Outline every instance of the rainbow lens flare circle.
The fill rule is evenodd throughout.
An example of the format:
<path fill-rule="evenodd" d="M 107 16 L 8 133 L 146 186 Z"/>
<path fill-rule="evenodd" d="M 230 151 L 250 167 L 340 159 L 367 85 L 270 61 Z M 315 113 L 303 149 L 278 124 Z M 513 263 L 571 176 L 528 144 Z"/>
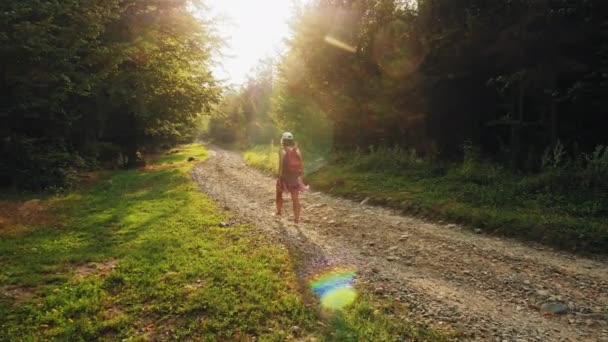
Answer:
<path fill-rule="evenodd" d="M 319 275 L 312 280 L 309 285 L 312 291 L 320 297 L 321 306 L 328 309 L 338 310 L 346 307 L 352 304 L 355 300 L 357 296 L 353 284 L 356 278 L 356 273 L 352 270 L 332 270 L 332 271 Z"/>

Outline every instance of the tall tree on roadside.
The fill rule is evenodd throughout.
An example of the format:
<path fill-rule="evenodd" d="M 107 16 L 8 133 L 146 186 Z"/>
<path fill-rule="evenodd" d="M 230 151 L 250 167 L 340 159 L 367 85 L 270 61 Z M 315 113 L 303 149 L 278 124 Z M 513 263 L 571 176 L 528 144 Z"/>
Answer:
<path fill-rule="evenodd" d="M 32 183 L 30 187 L 39 188 L 63 182 L 69 170 L 76 166 L 79 154 L 94 160 L 100 157 L 99 143 L 114 144 L 133 164 L 138 149 L 163 143 L 173 143 L 193 133 L 192 127 L 219 97 L 219 88 L 209 70 L 210 61 L 218 42 L 208 24 L 196 16 L 203 10 L 200 0 L 97 0 L 85 1 L 69 0 L 58 2 L 34 0 L 7 0 L 0 5 L 0 89 L 4 95 L 0 101 L 1 177 L 7 184 Z"/>

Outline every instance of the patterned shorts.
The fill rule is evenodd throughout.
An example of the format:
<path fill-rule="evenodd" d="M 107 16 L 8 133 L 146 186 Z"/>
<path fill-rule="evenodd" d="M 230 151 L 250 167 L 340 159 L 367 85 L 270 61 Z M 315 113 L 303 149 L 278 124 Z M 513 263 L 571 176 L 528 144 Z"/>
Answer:
<path fill-rule="evenodd" d="M 301 176 L 297 175 L 287 175 L 285 176 L 281 176 L 277 181 L 277 191 L 281 191 L 284 193 L 289 193 L 298 191 L 299 192 L 303 192 L 308 190 L 308 187 L 304 184 Z"/>

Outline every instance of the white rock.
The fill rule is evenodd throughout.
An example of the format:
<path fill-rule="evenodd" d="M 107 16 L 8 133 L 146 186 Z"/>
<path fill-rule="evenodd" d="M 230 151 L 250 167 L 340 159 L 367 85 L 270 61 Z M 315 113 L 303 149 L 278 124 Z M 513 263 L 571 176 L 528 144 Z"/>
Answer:
<path fill-rule="evenodd" d="M 549 297 L 550 295 L 550 293 L 548 291 L 544 290 L 537 290 L 536 293 L 536 295 L 543 297 Z"/>

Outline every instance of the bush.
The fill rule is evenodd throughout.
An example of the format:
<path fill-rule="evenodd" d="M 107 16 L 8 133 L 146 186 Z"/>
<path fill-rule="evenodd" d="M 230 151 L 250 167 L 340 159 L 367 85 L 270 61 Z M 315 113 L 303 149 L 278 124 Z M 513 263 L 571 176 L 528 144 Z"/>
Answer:
<path fill-rule="evenodd" d="M 229 126 L 226 118 L 215 118 L 215 117 L 210 120 L 207 134 L 209 138 L 217 142 L 222 143 L 228 144 L 233 143 L 237 140 L 237 128 Z"/>
<path fill-rule="evenodd" d="M 419 157 L 414 149 L 408 151 L 397 147 L 392 148 L 384 147 L 378 147 L 370 146 L 368 153 L 363 153 L 359 151 L 352 153 L 345 154 L 339 157 L 347 160 L 351 160 L 357 170 L 366 171 L 400 173 L 406 168 L 410 166 L 423 164 L 423 160 Z"/>
<path fill-rule="evenodd" d="M 575 155 L 569 154 L 563 144 L 558 141 L 556 145 L 547 149 L 542 159 L 543 173 L 547 173 L 553 175 L 558 174 L 565 175 L 564 184 L 572 185 L 589 189 L 593 189 L 597 187 L 604 188 L 608 188 L 608 146 L 602 145 L 598 145 L 592 153 Z"/>
<path fill-rule="evenodd" d="M 94 142 L 86 144 L 79 150 L 89 163 L 90 168 L 95 169 L 101 167 L 105 169 L 115 169 L 123 166 L 121 163 L 121 156 L 122 150 L 120 146 L 116 144 L 108 142 Z"/>
<path fill-rule="evenodd" d="M 596 147 L 593 153 L 585 155 L 586 166 L 585 175 L 585 180 L 588 185 L 597 185 L 601 186 L 608 187 L 608 146 L 600 145 Z"/>
<path fill-rule="evenodd" d="M 68 188 L 72 186 L 76 180 L 77 169 L 87 168 L 87 162 L 76 153 L 69 150 L 65 144 L 61 142 L 24 138 L 9 142 L 3 153 L 3 165 L 0 169 L 2 173 L 2 178 L 8 180 L 7 185 L 11 185 L 21 189 L 32 190 L 59 189 Z"/>

